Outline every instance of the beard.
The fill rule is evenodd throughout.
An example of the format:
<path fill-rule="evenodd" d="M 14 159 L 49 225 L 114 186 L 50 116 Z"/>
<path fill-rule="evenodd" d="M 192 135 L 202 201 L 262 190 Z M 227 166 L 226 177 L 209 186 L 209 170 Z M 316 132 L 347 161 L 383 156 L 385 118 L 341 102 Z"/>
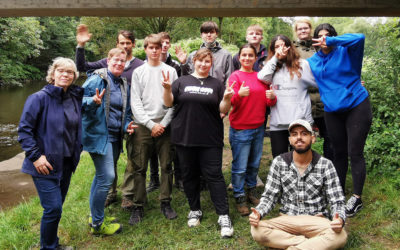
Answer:
<path fill-rule="evenodd" d="M 307 145 L 306 144 L 305 148 L 301 148 L 294 146 L 292 147 L 294 147 L 294 151 L 299 154 L 303 154 L 307 152 L 311 149 L 311 143 Z"/>

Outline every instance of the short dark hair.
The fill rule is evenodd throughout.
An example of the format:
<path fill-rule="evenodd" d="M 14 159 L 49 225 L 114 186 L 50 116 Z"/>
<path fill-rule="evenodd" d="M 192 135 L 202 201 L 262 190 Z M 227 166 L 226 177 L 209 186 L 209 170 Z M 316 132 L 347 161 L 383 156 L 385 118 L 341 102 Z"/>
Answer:
<path fill-rule="evenodd" d="M 134 45 L 135 41 L 135 37 L 133 33 L 133 32 L 126 30 L 121 30 L 118 32 L 117 41 L 117 45 L 119 42 L 119 35 L 121 35 L 130 40 L 131 40 L 131 41 Z"/>
<path fill-rule="evenodd" d="M 161 32 L 157 34 L 161 37 L 162 40 L 165 39 L 171 40 L 171 38 L 168 32 Z"/>
<path fill-rule="evenodd" d="M 242 51 L 242 49 L 247 48 L 249 48 L 253 50 L 256 57 L 257 57 L 257 51 L 255 47 L 253 45 L 249 44 L 245 44 L 241 46 L 238 54 L 240 58 L 240 56 Z"/>
<path fill-rule="evenodd" d="M 206 33 L 214 31 L 218 34 L 219 33 L 219 29 L 217 24 L 215 22 L 211 21 L 207 21 L 203 23 L 200 28 L 200 33 Z"/>
<path fill-rule="evenodd" d="M 327 30 L 329 32 L 329 36 L 337 36 L 337 33 L 335 29 L 331 24 L 327 23 L 325 23 L 318 25 L 315 29 L 314 34 L 314 38 L 318 38 L 318 35 L 321 30 Z"/>

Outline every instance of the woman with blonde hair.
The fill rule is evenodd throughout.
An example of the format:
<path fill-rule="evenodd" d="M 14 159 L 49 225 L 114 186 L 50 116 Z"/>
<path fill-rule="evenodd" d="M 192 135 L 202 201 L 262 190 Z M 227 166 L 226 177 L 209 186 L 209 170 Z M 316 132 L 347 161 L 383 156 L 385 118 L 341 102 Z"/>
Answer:
<path fill-rule="evenodd" d="M 26 154 L 22 167 L 23 172 L 31 175 L 39 196 L 41 204 L 44 209 L 40 229 L 40 249 L 56 249 L 60 247 L 58 234 L 58 225 L 61 218 L 63 204 L 67 194 L 72 174 L 77 167 L 82 149 L 81 142 L 81 106 L 83 94 L 83 88 L 72 84 L 79 77 L 75 64 L 71 59 L 58 57 L 53 62 L 48 71 L 46 79 L 49 84 L 43 87 L 43 89 L 29 96 L 25 103 L 18 129 L 18 140 Z"/>

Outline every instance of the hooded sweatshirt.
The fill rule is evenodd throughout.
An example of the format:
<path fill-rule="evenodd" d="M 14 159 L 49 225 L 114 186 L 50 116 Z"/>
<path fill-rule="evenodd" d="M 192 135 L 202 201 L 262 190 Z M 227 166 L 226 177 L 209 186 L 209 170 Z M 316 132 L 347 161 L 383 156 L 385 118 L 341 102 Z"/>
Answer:
<path fill-rule="evenodd" d="M 297 119 L 304 119 L 311 123 L 313 123 L 311 112 L 311 103 L 307 89 L 311 86 L 317 86 L 314 78 L 312 74 L 308 63 L 306 60 L 300 59 L 301 75 L 300 79 L 295 72 L 292 80 L 290 74 L 290 73 L 284 62 L 282 66 L 279 70 L 276 70 L 278 62 L 277 58 L 273 56 L 258 74 L 259 79 L 268 83 L 272 83 L 271 88 L 275 93 L 277 100 L 276 104 L 271 107 L 270 131 L 287 130 L 291 122 Z"/>
<path fill-rule="evenodd" d="M 357 106 L 368 97 L 368 92 L 361 84 L 361 72 L 363 56 L 365 36 L 362 34 L 343 34 L 345 35 L 334 37 L 326 37 L 326 45 L 334 48 L 329 54 L 324 54 L 321 49 L 312 57 L 308 59 L 312 72 L 318 84 L 322 102 L 324 103 L 324 108 L 326 112 L 341 112 L 349 110 Z"/>

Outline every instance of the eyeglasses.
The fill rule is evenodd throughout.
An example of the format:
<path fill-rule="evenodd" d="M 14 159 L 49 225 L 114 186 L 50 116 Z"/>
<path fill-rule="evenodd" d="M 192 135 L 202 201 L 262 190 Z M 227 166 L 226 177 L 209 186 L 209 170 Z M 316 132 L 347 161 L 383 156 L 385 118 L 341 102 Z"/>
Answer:
<path fill-rule="evenodd" d="M 114 58 L 112 59 L 113 63 L 119 64 L 117 63 L 125 64 L 126 62 L 126 60 L 120 59 L 116 59 Z"/>
<path fill-rule="evenodd" d="M 76 73 L 72 70 L 67 70 L 59 68 L 57 68 L 56 71 L 61 74 L 66 73 L 69 75 L 73 75 Z"/>

